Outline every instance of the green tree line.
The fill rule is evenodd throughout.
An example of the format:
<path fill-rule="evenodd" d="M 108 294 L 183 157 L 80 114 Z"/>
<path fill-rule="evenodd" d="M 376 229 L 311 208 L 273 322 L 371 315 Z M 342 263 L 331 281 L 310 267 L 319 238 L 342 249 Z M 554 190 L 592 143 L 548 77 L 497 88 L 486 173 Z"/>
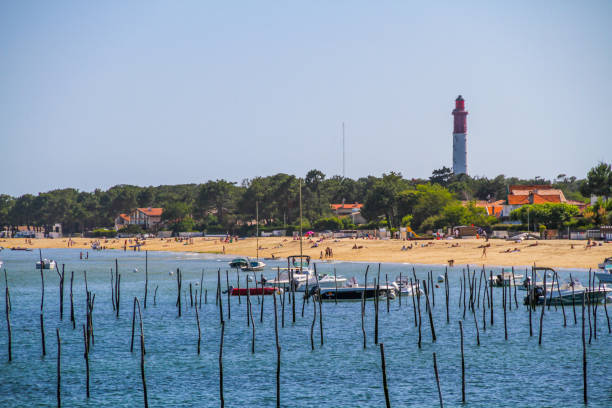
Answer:
<path fill-rule="evenodd" d="M 61 223 L 65 233 L 76 233 L 114 226 L 114 218 L 120 213 L 127 213 L 138 207 L 164 207 L 163 218 L 167 224 L 179 230 L 201 230 L 239 233 L 251 230 L 256 214 L 256 202 L 261 227 L 295 226 L 299 221 L 299 192 L 301 183 L 304 226 L 327 226 L 349 228 L 354 227 L 346 220 L 337 220 L 330 207 L 331 203 L 364 203 L 362 214 L 372 226 L 385 226 L 392 228 L 409 225 L 416 231 L 470 223 L 486 226 L 496 222 L 492 217 L 487 217 L 482 208 L 471 205 L 462 205 L 459 201 L 505 199 L 510 184 L 548 184 L 562 190 L 568 199 L 584 200 L 591 194 L 612 196 L 612 180 L 610 165 L 601 163 L 590 171 L 585 179 L 579 179 L 561 174 L 552 181 L 539 178 L 523 179 L 501 175 L 493 178 L 453 175 L 451 170 L 445 167 L 433 171 L 429 179 L 407 178 L 396 172 L 385 173 L 380 177 L 371 176 L 354 179 L 337 176 L 328 177 L 320 170 L 311 170 L 303 177 L 281 173 L 269 176 L 246 179 L 239 183 L 226 180 L 213 180 L 200 184 L 167 185 L 142 187 L 130 185 L 116 185 L 105 191 L 98 189 L 88 192 L 70 188 L 54 190 L 35 195 L 27 194 L 17 197 L 0 193 L 0 227 L 9 228 L 24 225 L 48 229 L 55 223 Z M 594 210 L 593 221 L 607 221 L 609 202 L 605 201 Z"/>

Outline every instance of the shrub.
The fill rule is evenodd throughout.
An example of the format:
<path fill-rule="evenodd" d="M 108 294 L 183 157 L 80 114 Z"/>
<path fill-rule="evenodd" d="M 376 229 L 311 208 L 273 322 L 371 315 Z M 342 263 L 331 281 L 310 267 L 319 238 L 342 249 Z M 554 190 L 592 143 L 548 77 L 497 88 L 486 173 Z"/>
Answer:
<path fill-rule="evenodd" d="M 117 235 L 117 231 L 113 230 L 115 229 L 111 229 L 99 228 L 101 229 L 96 229 L 92 231 L 88 234 L 92 237 L 114 237 Z"/>
<path fill-rule="evenodd" d="M 315 229 L 319 231 L 324 230 L 339 230 L 343 228 L 343 222 L 336 217 L 325 217 L 317 220 L 313 224 Z"/>

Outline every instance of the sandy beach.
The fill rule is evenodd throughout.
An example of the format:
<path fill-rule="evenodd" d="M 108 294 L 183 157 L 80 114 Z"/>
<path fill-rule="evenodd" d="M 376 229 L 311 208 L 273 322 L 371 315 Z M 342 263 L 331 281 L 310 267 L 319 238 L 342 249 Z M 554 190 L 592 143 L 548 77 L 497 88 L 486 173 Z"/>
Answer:
<path fill-rule="evenodd" d="M 603 243 L 588 248 L 586 241 L 553 240 L 516 242 L 492 239 L 487 243 L 482 239 L 443 240 L 433 241 L 411 241 L 348 239 L 326 239 L 322 241 L 303 239 L 303 253 L 315 259 L 325 258 L 325 250 L 328 246 L 333 252 L 333 260 L 353 261 L 437 264 L 447 265 L 450 259 L 456 264 L 519 266 L 536 264 L 556 268 L 595 268 L 606 257 L 612 256 L 612 244 Z M 240 239 L 231 243 L 222 242 L 217 238 L 204 238 L 200 237 L 187 241 L 155 238 L 146 240 L 140 250 L 209 253 L 255 257 L 257 253 L 256 238 Z M 259 258 L 284 257 L 300 253 L 300 242 L 289 237 L 259 238 Z M 68 248 L 68 238 L 58 239 L 11 239 L 0 240 L 0 244 L 6 252 L 12 247 L 41 248 Z M 110 239 L 100 241 L 107 249 L 123 249 L 126 239 Z M 91 243 L 97 240 L 86 238 L 75 238 L 71 247 L 91 250 Z M 135 243 L 128 241 L 128 252 L 134 249 L 129 247 Z M 483 256 L 483 245 L 490 245 Z M 401 250 L 405 246 L 410 249 Z"/>

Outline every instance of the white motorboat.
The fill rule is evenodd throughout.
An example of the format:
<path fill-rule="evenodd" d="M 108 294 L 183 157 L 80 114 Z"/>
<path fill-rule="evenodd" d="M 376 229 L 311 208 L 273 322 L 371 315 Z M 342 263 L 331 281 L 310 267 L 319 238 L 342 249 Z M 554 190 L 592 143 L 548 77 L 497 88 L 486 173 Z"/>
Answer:
<path fill-rule="evenodd" d="M 565 282 L 557 287 L 544 291 L 543 287 L 536 285 L 532 290 L 532 301 L 539 305 L 557 304 L 572 305 L 582 304 L 584 298 L 584 303 L 599 303 L 612 293 L 612 289 L 604 286 L 597 288 L 590 289 L 583 286 L 578 280 L 574 279 L 571 281 Z M 527 295 L 524 299 L 524 304 L 529 304 L 531 296 Z"/>
<path fill-rule="evenodd" d="M 36 269 L 50 269 L 48 270 L 54 269 L 57 267 L 56 262 L 53 260 L 49 260 L 45 258 L 45 259 L 42 260 L 42 264 L 41 265 L 41 261 L 36 262 Z"/>
<path fill-rule="evenodd" d="M 603 271 L 599 272 L 596 272 L 595 275 L 601 283 L 606 284 L 612 284 L 612 257 L 606 259 L 598 266 Z"/>
<path fill-rule="evenodd" d="M 508 271 L 506 270 L 501 273 L 489 278 L 489 282 L 491 286 L 498 287 L 519 286 L 523 284 L 522 281 L 524 275 L 520 274 L 515 274 L 513 275 L 512 271 Z"/>
<path fill-rule="evenodd" d="M 424 295 L 424 292 L 416 282 L 412 282 L 408 279 L 404 278 L 400 281 L 399 276 L 394 283 L 397 287 L 399 292 L 403 295 L 410 296 L 414 296 L 418 294 L 420 295 Z"/>
<path fill-rule="evenodd" d="M 378 292 L 379 300 L 387 297 L 393 300 L 396 296 L 397 285 L 393 283 L 387 283 L 384 285 L 379 285 L 378 289 L 373 285 L 363 286 L 358 284 L 355 278 L 352 278 L 345 286 L 341 287 L 321 288 L 316 286 L 310 289 L 306 296 L 311 296 L 320 297 L 322 301 L 348 301 L 352 300 L 356 301 L 367 300 L 374 300 Z"/>
<path fill-rule="evenodd" d="M 260 261 L 253 261 L 247 258 L 236 258 L 229 263 L 229 267 L 239 269 L 243 271 L 262 271 L 266 265 L 266 264 Z"/>
<path fill-rule="evenodd" d="M 306 291 L 306 287 L 315 287 L 318 282 L 319 287 L 324 288 L 328 288 L 343 287 L 347 280 L 343 275 L 336 276 L 335 280 L 333 275 L 326 274 L 322 275 L 317 278 L 314 274 L 309 274 L 307 278 L 300 281 L 297 285 L 295 290 L 299 292 Z"/>

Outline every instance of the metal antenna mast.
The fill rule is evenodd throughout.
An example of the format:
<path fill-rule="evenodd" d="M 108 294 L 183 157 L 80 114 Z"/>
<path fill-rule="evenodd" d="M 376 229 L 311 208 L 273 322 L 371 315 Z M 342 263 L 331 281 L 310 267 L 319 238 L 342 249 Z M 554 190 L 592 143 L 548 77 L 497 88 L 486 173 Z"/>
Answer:
<path fill-rule="evenodd" d="M 345 170 L 345 124 L 346 123 L 342 122 L 342 177 L 344 178 L 346 177 Z"/>

